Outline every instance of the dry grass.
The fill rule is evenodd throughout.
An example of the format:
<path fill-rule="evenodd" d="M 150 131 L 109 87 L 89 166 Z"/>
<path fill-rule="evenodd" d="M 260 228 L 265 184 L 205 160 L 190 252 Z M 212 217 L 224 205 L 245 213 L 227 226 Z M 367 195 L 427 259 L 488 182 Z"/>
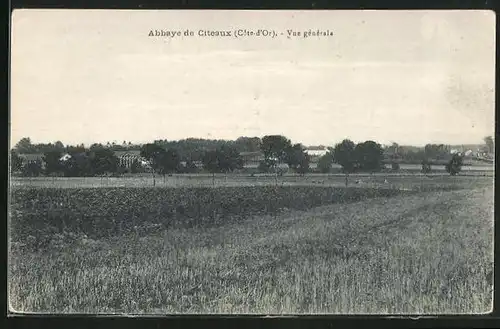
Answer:
<path fill-rule="evenodd" d="M 290 211 L 275 217 L 263 217 L 210 229 L 174 229 L 146 237 L 128 236 L 99 240 L 81 239 L 79 243 L 46 253 L 12 251 L 10 259 L 10 303 L 13 310 L 28 312 L 139 313 L 356 313 L 466 313 L 489 312 L 492 306 L 493 236 L 493 188 L 482 188 L 449 192 L 427 192 L 416 195 L 370 200 L 349 204 L 338 204 L 320 207 L 307 211 Z"/>

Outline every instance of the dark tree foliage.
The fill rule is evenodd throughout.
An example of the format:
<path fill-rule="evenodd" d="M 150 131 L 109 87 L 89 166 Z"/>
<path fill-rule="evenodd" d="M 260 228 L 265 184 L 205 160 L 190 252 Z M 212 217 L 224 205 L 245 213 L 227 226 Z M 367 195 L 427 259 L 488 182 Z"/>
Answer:
<path fill-rule="evenodd" d="M 424 153 L 426 158 L 429 159 L 441 160 L 446 158 L 448 156 L 449 152 L 449 151 L 448 147 L 442 144 L 427 144 L 424 148 Z"/>
<path fill-rule="evenodd" d="M 208 171 L 212 173 L 227 173 L 243 167 L 243 161 L 237 149 L 231 146 L 227 145 L 223 145 L 218 149 L 206 152 L 202 160 L 204 168 Z"/>
<path fill-rule="evenodd" d="M 219 155 L 217 150 L 206 151 L 202 159 L 202 161 L 204 169 L 213 174 L 220 172 L 220 168 L 219 166 L 218 159 Z"/>
<path fill-rule="evenodd" d="M 180 157 L 176 149 L 170 149 L 163 152 L 160 152 L 158 156 L 159 166 L 159 173 L 163 175 L 170 174 L 177 172 L 180 170 Z"/>
<path fill-rule="evenodd" d="M 66 146 L 66 153 L 67 153 L 73 156 L 73 155 L 85 153 L 87 152 L 87 150 L 82 143 L 81 145 L 71 146 Z"/>
<path fill-rule="evenodd" d="M 237 169 L 241 169 L 243 166 L 243 161 L 237 149 L 230 145 L 222 145 L 219 149 L 219 164 L 221 171 L 226 173 L 231 172 Z"/>
<path fill-rule="evenodd" d="M 105 148 L 105 146 L 100 143 L 95 143 L 93 144 L 89 147 L 89 151 L 90 149 L 92 152 L 92 150 Z"/>
<path fill-rule="evenodd" d="M 31 139 L 28 137 L 23 137 L 15 146 L 15 150 L 19 153 L 21 154 L 36 153 L 36 146 L 31 143 Z"/>
<path fill-rule="evenodd" d="M 107 173 L 113 173 L 118 171 L 118 159 L 112 150 L 108 148 L 100 148 L 96 147 L 89 151 L 88 153 L 91 169 L 94 175 L 101 175 Z"/>
<path fill-rule="evenodd" d="M 333 162 L 333 156 L 331 152 L 329 152 L 319 158 L 318 164 L 318 168 L 322 173 L 326 173 L 330 172 Z"/>
<path fill-rule="evenodd" d="M 266 160 L 275 160 L 278 164 L 284 162 L 286 158 L 287 154 L 287 150 L 291 147 L 291 141 L 284 136 L 278 135 L 269 135 L 262 138 L 261 146 L 261 150 L 263 153 Z"/>
<path fill-rule="evenodd" d="M 294 144 L 293 146 L 289 146 L 286 150 L 285 158 L 285 162 L 289 165 L 289 167 L 293 169 L 297 172 L 303 174 L 309 171 L 309 167 L 310 157 L 305 151 L 305 149 L 302 144 Z"/>
<path fill-rule="evenodd" d="M 340 143 L 336 144 L 334 148 L 334 161 L 340 165 L 345 173 L 350 173 L 354 171 L 356 167 L 356 158 L 354 150 L 355 150 L 355 144 L 351 140 L 345 139 Z"/>
<path fill-rule="evenodd" d="M 60 141 L 56 141 L 54 145 L 54 149 L 57 151 L 64 152 L 65 148 L 64 144 Z"/>
<path fill-rule="evenodd" d="M 366 141 L 357 145 L 354 150 L 356 162 L 358 169 L 362 171 L 369 171 L 373 172 L 376 171 L 380 171 L 383 167 L 383 150 L 380 144 L 373 141 Z"/>
<path fill-rule="evenodd" d="M 63 162 L 62 161 L 64 175 L 67 177 L 74 177 L 93 176 L 94 174 L 91 163 L 90 158 L 86 152 L 82 152 L 80 153 L 73 153 L 69 159 Z"/>
<path fill-rule="evenodd" d="M 461 171 L 463 163 L 463 158 L 462 156 L 458 154 L 454 154 L 452 157 L 452 159 L 446 165 L 446 171 L 451 175 L 453 176 L 457 174 Z"/>
<path fill-rule="evenodd" d="M 258 168 L 257 170 L 262 173 L 269 173 L 271 171 L 272 167 L 272 165 L 267 161 L 263 160 L 259 162 Z"/>
<path fill-rule="evenodd" d="M 10 169 L 12 173 L 20 172 L 22 170 L 23 164 L 23 159 L 18 155 L 16 151 L 12 150 L 11 149 L 10 156 L 11 154 L 10 161 L 11 161 L 10 164 L 11 165 Z"/>
<path fill-rule="evenodd" d="M 178 153 L 181 161 L 185 161 L 189 160 L 194 161 L 201 161 L 205 152 L 209 150 L 219 149 L 223 145 L 234 143 L 232 141 L 220 140 L 201 139 L 195 138 L 189 138 L 176 141 L 157 140 L 153 143 L 167 149 L 175 149 Z"/>
<path fill-rule="evenodd" d="M 40 176 L 42 172 L 42 165 L 41 161 L 31 161 L 22 166 L 21 173 L 24 176 L 33 177 Z"/>
<path fill-rule="evenodd" d="M 492 154 L 495 153 L 495 149 L 494 140 L 492 136 L 488 136 L 484 138 L 484 140 L 486 147 L 487 151 Z"/>
<path fill-rule="evenodd" d="M 133 173 L 138 173 L 142 172 L 142 167 L 140 163 L 136 158 L 132 163 L 130 167 L 130 172 Z"/>
<path fill-rule="evenodd" d="M 53 150 L 44 153 L 43 160 L 45 164 L 45 173 L 49 175 L 51 174 L 55 174 L 61 172 L 63 172 L 63 165 L 60 159 L 61 159 L 62 155 L 62 152 L 57 150 Z"/>
<path fill-rule="evenodd" d="M 399 147 L 398 150 L 398 157 L 402 162 L 411 163 L 421 163 L 426 157 L 424 151 L 425 150 L 414 150 L 408 149 L 404 147 Z"/>
<path fill-rule="evenodd" d="M 163 147 L 156 143 L 151 144 L 151 143 L 142 146 L 140 151 L 140 155 L 146 159 L 150 161 L 152 168 L 155 172 L 160 172 L 161 170 L 161 163 L 165 156 L 166 151 Z"/>
<path fill-rule="evenodd" d="M 187 173 L 194 173 L 198 172 L 198 168 L 194 162 L 190 160 L 187 160 L 183 168 L 182 167 L 182 172 Z"/>
<path fill-rule="evenodd" d="M 431 166 L 430 162 L 426 159 L 425 158 L 422 162 L 422 173 L 430 173 L 432 169 Z"/>
<path fill-rule="evenodd" d="M 242 152 L 256 152 L 260 150 L 261 146 L 261 139 L 258 137 L 238 137 L 234 143 L 234 147 L 241 153 Z"/>
<path fill-rule="evenodd" d="M 300 160 L 300 161 L 297 167 L 296 166 L 296 170 L 299 174 L 303 175 L 309 172 L 310 167 L 310 158 L 308 154 L 305 154 Z"/>
<path fill-rule="evenodd" d="M 254 152 L 260 150 L 260 138 L 256 137 L 240 137 L 234 141 L 228 140 L 214 140 L 210 139 L 188 138 L 175 141 L 157 140 L 154 143 L 166 149 L 174 148 L 178 151 L 181 161 L 201 161 L 206 151 L 218 149 L 223 146 L 233 146 L 240 152 Z"/>

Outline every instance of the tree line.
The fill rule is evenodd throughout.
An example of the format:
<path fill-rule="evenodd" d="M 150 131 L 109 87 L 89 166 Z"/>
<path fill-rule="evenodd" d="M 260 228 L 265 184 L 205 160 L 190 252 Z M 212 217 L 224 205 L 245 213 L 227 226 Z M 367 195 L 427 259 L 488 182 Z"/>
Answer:
<path fill-rule="evenodd" d="M 283 135 L 269 135 L 262 138 L 254 137 L 241 137 L 233 141 L 217 140 L 208 140 L 191 138 L 177 141 L 157 140 L 152 143 L 137 145 L 124 142 L 119 148 L 111 143 L 103 144 L 92 144 L 88 149 L 82 144 L 74 146 L 65 146 L 61 141 L 45 144 L 32 144 L 30 138 L 23 138 L 11 152 L 11 170 L 26 176 L 50 175 L 73 176 L 97 176 L 105 174 L 122 174 L 128 171 L 133 173 L 144 171 L 144 165 L 136 159 L 128 169 L 121 166 L 115 151 L 124 151 L 120 147 L 126 147 L 140 152 L 141 157 L 147 160 L 147 166 L 153 175 L 169 175 L 175 173 L 194 173 L 201 169 L 195 164 L 201 162 L 203 170 L 212 173 L 229 173 L 243 168 L 244 162 L 241 152 L 262 152 L 264 159 L 259 163 L 258 172 L 282 174 L 286 167 L 302 175 L 310 171 L 311 158 L 302 144 L 293 142 Z M 348 138 L 332 147 L 328 148 L 328 152 L 318 160 L 318 170 L 325 173 L 330 172 L 333 163 L 339 164 L 345 174 L 357 172 L 376 172 L 383 169 L 387 160 L 391 161 L 393 170 L 399 170 L 399 163 L 409 160 L 421 163 L 423 173 L 431 172 L 432 160 L 446 160 L 446 168 L 450 174 L 458 173 L 463 163 L 463 156 L 457 154 L 450 157 L 450 148 L 442 144 L 428 144 L 422 149 L 414 149 L 402 147 L 395 143 L 385 149 L 381 144 L 370 140 L 356 144 Z M 28 154 L 34 151 L 42 151 L 43 166 L 41 161 L 30 161 L 25 164 L 19 154 Z M 494 147 L 493 138 L 487 137 L 484 143 L 491 151 Z M 66 153 L 69 157 L 63 158 Z"/>
<path fill-rule="evenodd" d="M 367 141 L 356 144 L 348 139 L 346 139 L 329 149 L 329 152 L 320 158 L 318 164 L 318 168 L 325 173 L 329 172 L 333 163 L 339 164 L 346 175 L 357 172 L 379 172 L 385 167 L 384 160 L 384 150 L 381 145 L 373 141 Z M 422 172 L 427 173 L 431 172 L 431 163 L 429 159 L 444 159 L 443 153 L 447 150 L 442 145 L 428 144 L 424 149 L 421 156 L 417 159 L 421 160 Z M 456 153 L 446 162 L 445 168 L 448 173 L 455 175 L 460 172 L 463 164 L 463 155 Z M 401 155 L 400 150 L 397 145 L 393 144 L 392 161 L 392 170 L 396 171 L 400 169 L 400 163 Z M 444 154 L 449 158 L 449 152 Z"/>
<path fill-rule="evenodd" d="M 200 170 L 194 162 L 201 162 L 204 170 L 211 173 L 228 173 L 243 168 L 244 161 L 241 155 L 241 149 L 248 150 L 255 152 L 262 151 L 265 156 L 266 171 L 270 172 L 280 163 L 287 163 L 289 167 L 301 173 L 305 173 L 309 168 L 309 157 L 305 151 L 305 147 L 300 144 L 292 144 L 290 140 L 282 136 L 265 136 L 262 140 L 258 138 L 240 138 L 235 141 L 196 140 L 192 139 L 174 142 L 158 141 L 141 145 L 139 149 L 141 157 L 146 160 L 151 173 L 164 176 L 176 173 L 190 173 Z M 61 143 L 45 144 L 46 150 L 43 154 L 41 161 L 34 160 L 23 163 L 23 158 L 19 155 L 40 147 L 30 146 L 31 141 L 27 138 L 20 141 L 11 152 L 11 171 L 27 176 L 49 175 L 66 176 L 97 176 L 105 174 L 123 174 L 127 169 L 122 166 L 112 147 L 108 147 L 101 144 L 93 144 L 88 149 L 81 145 L 65 147 Z M 132 173 L 141 171 L 142 165 L 137 158 L 128 169 Z M 65 154 L 69 155 L 66 159 Z"/>

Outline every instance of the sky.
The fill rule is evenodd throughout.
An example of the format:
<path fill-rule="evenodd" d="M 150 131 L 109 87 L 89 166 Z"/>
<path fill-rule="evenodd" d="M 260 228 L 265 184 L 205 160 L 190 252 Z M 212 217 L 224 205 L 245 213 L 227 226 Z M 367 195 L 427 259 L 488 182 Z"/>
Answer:
<path fill-rule="evenodd" d="M 459 144 L 481 143 L 485 136 L 494 134 L 495 15 L 490 11 L 188 11 L 33 10 L 14 10 L 12 20 L 10 132 L 12 145 L 26 136 L 36 143 L 60 141 L 66 144 L 123 141 L 142 143 L 159 139 L 176 140 L 186 138 L 234 139 L 240 136 L 259 136 L 281 134 L 306 145 L 332 145 L 347 137 L 355 141 L 373 140 L 385 144 L 393 142 L 406 145 L 424 145 L 428 143 Z M 197 37 L 199 30 L 236 30 L 270 29 L 279 33 L 275 38 Z M 182 30 L 194 31 L 193 37 L 149 37 L 150 30 Z M 287 30 L 303 32 L 309 30 L 333 31 L 333 37 L 287 37 Z"/>

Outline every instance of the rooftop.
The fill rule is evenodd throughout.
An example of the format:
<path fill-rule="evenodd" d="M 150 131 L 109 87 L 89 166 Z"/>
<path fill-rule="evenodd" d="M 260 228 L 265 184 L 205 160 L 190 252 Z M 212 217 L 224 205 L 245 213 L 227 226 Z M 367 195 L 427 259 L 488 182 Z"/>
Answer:
<path fill-rule="evenodd" d="M 118 157 L 120 157 L 126 155 L 140 156 L 140 151 L 138 150 L 129 150 L 127 151 L 114 151 L 114 154 Z"/>
<path fill-rule="evenodd" d="M 41 153 L 36 153 L 32 154 L 19 154 L 19 156 L 25 160 L 29 161 L 42 160 L 44 155 Z"/>

